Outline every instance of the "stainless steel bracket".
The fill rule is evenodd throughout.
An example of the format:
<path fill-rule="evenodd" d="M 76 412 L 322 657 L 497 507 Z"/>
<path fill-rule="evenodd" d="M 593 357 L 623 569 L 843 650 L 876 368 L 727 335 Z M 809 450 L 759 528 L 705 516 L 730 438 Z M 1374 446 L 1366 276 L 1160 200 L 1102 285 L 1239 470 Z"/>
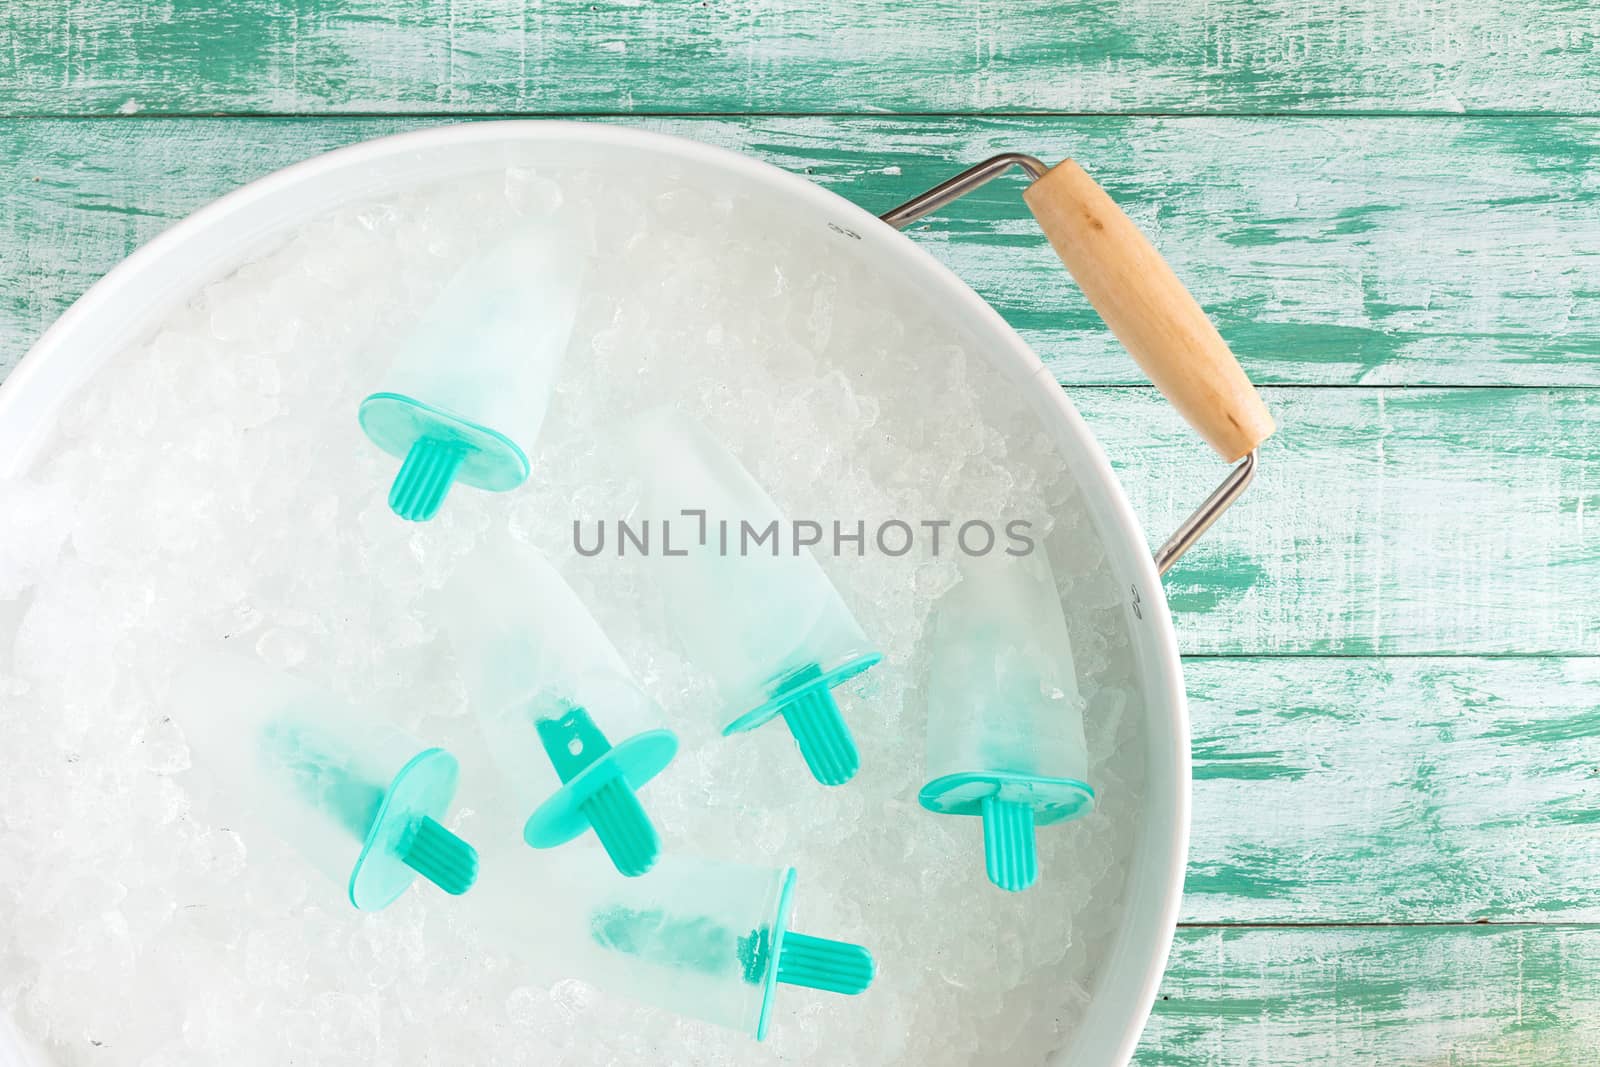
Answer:
<path fill-rule="evenodd" d="M 882 221 L 899 230 L 940 209 L 1016 167 L 1023 170 L 1032 182 L 1043 176 L 1049 168 L 1035 157 L 1021 153 L 1004 153 L 985 160 L 880 215 Z M 1229 473 L 1221 483 L 1154 553 L 1154 560 L 1159 574 L 1164 575 L 1200 538 L 1243 493 L 1254 479 L 1258 453 L 1252 449 Z"/>

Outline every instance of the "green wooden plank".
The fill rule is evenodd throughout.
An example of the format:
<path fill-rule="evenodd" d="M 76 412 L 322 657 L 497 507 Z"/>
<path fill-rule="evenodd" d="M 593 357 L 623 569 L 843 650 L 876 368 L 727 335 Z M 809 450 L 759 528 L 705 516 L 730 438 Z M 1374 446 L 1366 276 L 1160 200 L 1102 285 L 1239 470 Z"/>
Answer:
<path fill-rule="evenodd" d="M 1268 659 L 1192 659 L 1184 665 L 1193 721 L 1193 831 L 1182 917 L 1191 922 L 1414 922 L 1600 920 L 1600 659 Z"/>
<path fill-rule="evenodd" d="M 1170 256 L 1259 382 L 1293 384 L 1600 385 L 1600 191 L 1589 164 L 1600 141 L 1600 120 L 1146 120 L 1061 118 L 920 120 L 818 119 L 650 120 L 643 125 L 735 148 L 804 175 L 879 211 L 976 160 L 1002 150 L 1025 149 L 1053 159 L 1072 153 L 1094 171 Z M 0 121 L 0 375 L 77 294 L 133 248 L 197 207 L 251 179 L 333 147 L 426 123 L 384 119 L 118 122 Z M 915 230 L 916 238 L 1001 310 L 1064 381 L 1075 385 L 1136 383 L 1143 379 L 1073 287 L 1027 215 L 1013 181 L 989 187 Z"/>
<path fill-rule="evenodd" d="M 1373 1064 L 1426 1067 L 1581 1067 L 1600 1063 L 1600 927 L 1466 927 L 1341 929 L 1180 929 L 1162 989 L 1135 1062 L 1150 1067 L 1260 1067 Z"/>
<path fill-rule="evenodd" d="M 12 0 L 0 17 L 0 113 L 107 114 L 122 112 L 593 112 L 895 111 L 1238 112 L 1372 110 L 1455 112 L 1469 110 L 1588 112 L 1600 108 L 1600 71 L 1594 14 L 1584 0 L 1404 4 L 1375 0 L 1309 5 L 1293 0 L 1148 0 L 1111 4 L 1095 0 L 969 4 L 966 0 L 927 0 L 914 4 L 733 0 L 595 4 L 585 0 L 233 0 L 227 4 L 106 0 L 90 4 Z"/>
<path fill-rule="evenodd" d="M 1263 449 L 1255 485 L 1164 580 L 1184 651 L 1191 654 L 1464 655 L 1495 653 L 1594 655 L 1600 652 L 1600 612 L 1595 608 L 1600 571 L 1593 517 L 1600 511 L 1600 392 L 1592 390 L 1265 389 L 1264 394 L 1281 427 Z M 1216 483 L 1223 466 L 1152 389 L 1068 390 L 1105 447 L 1153 541 L 1164 537 Z"/>

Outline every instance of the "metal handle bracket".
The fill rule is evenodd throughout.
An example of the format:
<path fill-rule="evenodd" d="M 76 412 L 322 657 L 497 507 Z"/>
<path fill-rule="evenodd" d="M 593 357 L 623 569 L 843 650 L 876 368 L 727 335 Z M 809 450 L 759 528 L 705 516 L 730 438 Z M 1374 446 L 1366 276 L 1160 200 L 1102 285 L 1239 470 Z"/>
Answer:
<path fill-rule="evenodd" d="M 880 215 L 880 220 L 900 231 L 1016 167 L 1026 172 L 1031 183 L 1045 175 L 1050 169 L 1037 158 L 1023 153 L 1004 153 L 985 160 Z M 1252 449 L 1229 473 L 1221 483 L 1154 553 L 1154 560 L 1159 574 L 1164 575 L 1200 538 L 1243 493 L 1254 479 L 1258 453 Z"/>

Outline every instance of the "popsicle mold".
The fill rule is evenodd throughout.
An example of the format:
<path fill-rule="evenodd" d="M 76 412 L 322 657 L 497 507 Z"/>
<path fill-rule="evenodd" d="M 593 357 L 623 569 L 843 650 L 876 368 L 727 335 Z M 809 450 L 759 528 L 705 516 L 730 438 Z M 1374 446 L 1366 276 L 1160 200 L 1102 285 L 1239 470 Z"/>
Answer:
<path fill-rule="evenodd" d="M 560 875 L 524 868 L 486 881 L 486 901 L 501 934 L 524 959 L 621 996 L 750 1034 L 758 1040 L 765 1039 L 781 986 L 800 987 L 853 996 L 871 987 L 876 964 L 865 946 L 791 931 L 797 879 L 793 868 L 773 869 L 672 855 L 644 877 L 625 881 L 563 863 Z M 562 887 L 536 914 L 526 907 L 526 881 Z"/>
<path fill-rule="evenodd" d="M 174 714 L 197 756 L 223 786 L 230 819 L 282 838 L 337 884 L 343 884 L 352 906 L 365 911 L 389 906 L 419 875 L 456 896 L 472 887 L 479 871 L 476 850 L 443 826 L 456 790 L 459 765 L 448 751 L 423 745 L 396 729 L 364 719 L 312 685 L 250 658 L 223 653 L 199 654 L 174 685 Z"/>
<path fill-rule="evenodd" d="M 492 542 L 465 563 L 450 585 L 447 618 L 468 689 L 496 762 L 528 812 L 522 833 L 528 846 L 543 849 L 563 845 L 592 829 L 618 872 L 631 878 L 649 870 L 660 851 L 660 837 L 637 792 L 670 764 L 678 749 L 677 735 L 666 726 L 659 706 L 637 686 L 621 658 L 587 608 L 552 565 L 535 551 L 503 540 Z"/>
<path fill-rule="evenodd" d="M 521 484 L 529 475 L 528 453 L 536 440 L 573 326 L 585 260 L 583 247 L 572 224 L 546 218 L 528 222 L 462 266 L 427 309 L 415 330 L 399 348 L 383 382 L 359 407 L 359 422 L 368 436 L 381 450 L 403 460 L 389 494 L 390 507 L 403 519 L 420 522 L 434 517 L 454 483 L 503 492 Z"/>
<path fill-rule="evenodd" d="M 634 441 L 642 477 L 641 514 L 669 526 L 676 551 L 652 556 L 653 568 L 667 596 L 673 625 L 685 650 L 714 680 L 725 707 L 718 725 L 729 736 L 783 717 L 813 777 L 827 786 L 846 783 L 859 769 L 859 753 L 832 691 L 844 681 L 868 669 L 881 659 L 809 550 L 779 551 L 784 518 L 777 506 L 733 456 L 703 426 L 675 413 L 659 412 L 642 420 Z M 774 533 L 752 548 L 746 531 Z"/>
<path fill-rule="evenodd" d="M 994 884 L 1009 891 L 1023 891 L 1038 880 L 1036 829 L 1081 816 L 1092 810 L 1095 794 L 1089 785 L 1082 708 L 1069 636 L 1048 558 L 1039 552 L 1024 557 L 998 556 L 968 558 L 962 565 L 962 580 L 936 604 L 931 628 L 927 760 L 928 779 L 918 795 L 922 806 L 937 813 L 976 816 L 982 818 L 987 874 Z"/>

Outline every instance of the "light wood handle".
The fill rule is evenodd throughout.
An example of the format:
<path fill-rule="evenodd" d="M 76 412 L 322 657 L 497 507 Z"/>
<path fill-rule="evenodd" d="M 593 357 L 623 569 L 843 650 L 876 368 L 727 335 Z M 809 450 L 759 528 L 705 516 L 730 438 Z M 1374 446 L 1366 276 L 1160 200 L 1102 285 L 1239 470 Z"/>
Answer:
<path fill-rule="evenodd" d="M 1032 183 L 1023 197 L 1066 267 L 1110 329 L 1152 381 L 1205 440 L 1229 463 L 1240 459 L 1274 432 L 1274 422 L 1237 360 L 1206 315 L 1148 239 L 1094 180 L 1069 158 Z"/>

